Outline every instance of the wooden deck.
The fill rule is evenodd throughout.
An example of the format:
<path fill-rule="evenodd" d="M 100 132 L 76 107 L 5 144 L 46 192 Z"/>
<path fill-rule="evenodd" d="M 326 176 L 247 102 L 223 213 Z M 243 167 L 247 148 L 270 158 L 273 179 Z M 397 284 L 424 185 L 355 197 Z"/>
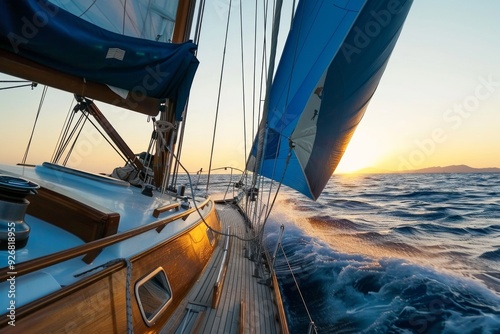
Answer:
<path fill-rule="evenodd" d="M 280 328 L 274 294 L 272 288 L 265 284 L 262 269 L 256 269 L 256 263 L 248 258 L 250 243 L 233 237 L 229 239 L 228 260 L 227 271 L 223 283 L 219 303 L 216 308 L 212 308 L 213 288 L 218 276 L 222 265 L 226 236 L 221 236 L 213 257 L 207 266 L 205 271 L 182 305 L 160 333 L 281 333 Z M 252 237 L 243 219 L 236 209 L 229 205 L 218 205 L 217 211 L 221 219 L 224 232 L 229 225 L 230 233 L 246 239 Z M 257 270 L 260 277 L 254 277 Z"/>

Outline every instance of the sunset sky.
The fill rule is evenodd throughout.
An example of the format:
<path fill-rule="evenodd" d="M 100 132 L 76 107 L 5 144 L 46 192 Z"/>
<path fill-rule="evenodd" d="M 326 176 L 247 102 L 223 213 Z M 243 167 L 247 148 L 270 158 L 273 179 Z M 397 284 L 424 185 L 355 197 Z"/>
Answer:
<path fill-rule="evenodd" d="M 364 117 L 351 142 L 337 172 L 350 172 L 369 167 L 395 171 L 456 164 L 466 164 L 473 167 L 500 167 L 500 42 L 500 0 L 484 0 L 480 2 L 443 0 L 415 0 L 386 71 Z M 224 32 L 224 10 L 216 4 L 229 2 L 224 0 L 208 5 L 198 56 L 201 63 L 194 82 L 189 107 L 186 137 L 182 159 L 189 171 L 207 170 L 210 151 L 222 53 L 222 37 L 214 37 Z M 219 120 L 213 167 L 231 166 L 243 168 L 245 159 L 245 148 L 243 134 L 240 68 L 228 59 L 219 111 Z M 1 163 L 20 163 L 27 144 L 43 88 L 39 86 L 33 90 L 26 88 L 0 91 L 2 119 L 0 125 L 2 144 L 0 148 Z M 50 160 L 62 124 L 71 105 L 72 95 L 49 89 L 41 114 L 27 163 L 39 163 Z M 92 129 L 83 133 L 86 144 L 76 148 L 76 155 L 69 161 L 72 166 L 97 172 L 108 172 L 122 163 Z M 97 104 L 113 123 L 135 152 L 145 151 L 148 147 L 152 125 L 147 122 L 147 117 L 102 104 Z M 228 48 L 227 55 L 241 61 L 238 42 Z M 251 115 L 251 93 L 247 93 L 246 115 Z M 245 50 L 245 61 L 251 64 L 252 49 Z M 250 144 L 251 127 L 247 133 L 247 151 Z M 42 135 L 43 130 L 49 130 L 49 135 Z M 239 8 L 238 4 L 234 8 L 237 16 Z M 93 163 L 87 161 L 89 157 L 95 158 Z M 252 77 L 247 77 L 246 82 L 251 83 Z M 1 80 L 10 78 L 0 75 Z"/>

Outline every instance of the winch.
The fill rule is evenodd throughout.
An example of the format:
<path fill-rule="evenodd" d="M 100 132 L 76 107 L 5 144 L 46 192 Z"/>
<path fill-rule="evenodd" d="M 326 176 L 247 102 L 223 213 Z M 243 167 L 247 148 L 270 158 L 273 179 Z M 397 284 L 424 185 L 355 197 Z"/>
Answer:
<path fill-rule="evenodd" d="M 29 202 L 25 197 L 35 194 L 40 185 L 23 178 L 4 174 L 0 174 L 0 250 L 15 249 L 23 248 L 27 244 L 30 232 L 30 226 L 24 221 L 25 215 Z"/>

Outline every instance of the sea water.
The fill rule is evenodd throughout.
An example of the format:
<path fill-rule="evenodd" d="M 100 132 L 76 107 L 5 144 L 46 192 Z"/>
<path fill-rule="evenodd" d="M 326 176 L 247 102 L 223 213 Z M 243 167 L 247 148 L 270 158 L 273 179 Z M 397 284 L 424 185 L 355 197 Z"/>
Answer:
<path fill-rule="evenodd" d="M 318 200 L 314 202 L 285 187 L 280 195 L 266 229 L 266 245 L 271 252 L 277 243 L 280 224 L 285 225 L 285 231 L 282 246 L 284 253 L 278 252 L 275 267 L 278 277 L 291 333 L 307 333 L 311 320 L 319 333 L 500 333 L 500 174 L 376 174 L 370 175 L 334 175 Z"/>

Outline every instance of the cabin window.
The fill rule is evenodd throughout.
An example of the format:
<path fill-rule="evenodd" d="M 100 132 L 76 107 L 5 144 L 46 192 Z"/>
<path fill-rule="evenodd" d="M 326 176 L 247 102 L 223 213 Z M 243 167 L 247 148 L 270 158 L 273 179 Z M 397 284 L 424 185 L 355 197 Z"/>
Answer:
<path fill-rule="evenodd" d="M 214 247 L 215 240 L 215 236 L 213 231 L 209 228 L 207 228 L 206 232 L 210 243 L 212 247 L 213 245 Z"/>
<path fill-rule="evenodd" d="M 141 313 L 144 320 L 148 326 L 153 325 L 158 315 L 165 309 L 172 299 L 172 291 L 166 275 L 163 268 L 159 267 L 148 275 L 136 283 L 135 288 L 135 292 Z"/>

